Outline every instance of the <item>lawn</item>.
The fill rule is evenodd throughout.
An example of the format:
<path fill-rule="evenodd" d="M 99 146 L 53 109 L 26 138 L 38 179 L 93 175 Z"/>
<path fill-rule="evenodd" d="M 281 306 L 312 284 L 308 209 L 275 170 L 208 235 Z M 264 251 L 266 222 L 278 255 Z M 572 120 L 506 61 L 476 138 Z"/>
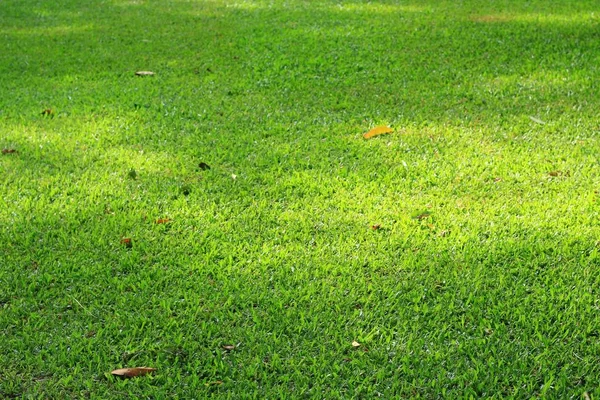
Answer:
<path fill-rule="evenodd" d="M 0 311 L 0 398 L 153 398 L 286 398 L 600 398 L 600 11 L 597 0 L 463 0 L 252 0 L 5 0 L 0 2 Z M 123 380 L 110 374 L 113 369 L 143 366 L 156 368 L 154 374 Z M 394 132 L 365 140 L 362 134 L 377 126 L 389 126 Z"/>

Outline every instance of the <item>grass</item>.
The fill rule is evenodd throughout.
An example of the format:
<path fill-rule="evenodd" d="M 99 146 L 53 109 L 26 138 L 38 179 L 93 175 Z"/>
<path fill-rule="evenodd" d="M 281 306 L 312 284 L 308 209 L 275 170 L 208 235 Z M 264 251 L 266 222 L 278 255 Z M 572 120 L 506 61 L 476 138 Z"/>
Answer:
<path fill-rule="evenodd" d="M 598 93 L 600 22 L 596 1 L 384 1 L 106 0 L 49 2 L 5 0 L 0 11 L 0 148 L 17 150 L 0 156 L 0 398 L 480 398 L 600 398 L 600 238 L 598 192 L 600 188 Z M 147 366 L 158 368 L 153 376 L 120 381 L 109 375 L 113 368 Z M 391 125 L 396 133 L 365 141 L 360 134 L 377 125 Z M 155 76 L 135 77 L 137 70 L 153 70 Z"/>

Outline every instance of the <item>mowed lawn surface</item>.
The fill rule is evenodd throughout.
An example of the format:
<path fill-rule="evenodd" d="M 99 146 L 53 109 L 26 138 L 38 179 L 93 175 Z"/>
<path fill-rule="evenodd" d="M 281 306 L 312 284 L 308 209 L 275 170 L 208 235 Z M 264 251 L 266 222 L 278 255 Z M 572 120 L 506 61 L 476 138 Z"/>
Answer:
<path fill-rule="evenodd" d="M 600 121 L 600 11 L 597 1 L 521 1 L 137 0 L 0 1 L 0 149 L 0 300 L 0 398 L 386 398 L 529 397 L 575 398 L 600 396 Z M 153 375 L 123 381 L 110 375 L 114 368 L 156 367 Z M 394 133 L 365 140 L 361 134 L 380 124 L 394 128 Z M 139 70 L 155 72 L 155 76 L 135 76 Z"/>

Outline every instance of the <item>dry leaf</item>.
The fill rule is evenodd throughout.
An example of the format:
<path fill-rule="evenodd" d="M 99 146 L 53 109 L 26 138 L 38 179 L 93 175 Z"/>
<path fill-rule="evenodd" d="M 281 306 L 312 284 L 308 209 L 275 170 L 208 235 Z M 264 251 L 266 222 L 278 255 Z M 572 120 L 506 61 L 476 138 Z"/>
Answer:
<path fill-rule="evenodd" d="M 230 351 L 235 349 L 235 346 L 233 345 L 224 345 L 221 347 L 225 350 Z"/>
<path fill-rule="evenodd" d="M 381 225 L 379 224 L 375 224 L 371 226 L 372 231 L 373 230 L 377 230 L 381 229 Z"/>
<path fill-rule="evenodd" d="M 126 248 L 132 248 L 132 239 L 130 238 L 123 238 L 122 237 L 121 242 Z"/>
<path fill-rule="evenodd" d="M 547 174 L 550 176 L 555 177 L 559 176 L 563 174 L 562 171 L 552 171 Z"/>
<path fill-rule="evenodd" d="M 356 348 L 360 347 L 362 345 L 356 341 L 353 341 L 352 344 L 353 347 Z"/>
<path fill-rule="evenodd" d="M 6 148 L 4 149 L 2 149 L 2 154 L 8 154 L 17 153 L 17 150 L 10 148 L 12 149 Z"/>
<path fill-rule="evenodd" d="M 236 180 L 237 176 L 236 174 L 232 174 L 231 176 L 233 180 Z"/>
<path fill-rule="evenodd" d="M 200 162 L 199 164 L 199 168 L 202 170 L 209 170 L 211 167 L 207 164 L 203 162 Z"/>
<path fill-rule="evenodd" d="M 150 71 L 139 71 L 135 72 L 135 75 L 140 76 L 151 76 L 155 75 L 155 73 Z"/>
<path fill-rule="evenodd" d="M 392 131 L 394 130 L 389 127 L 385 126 L 379 126 L 372 129 L 363 135 L 364 139 L 369 139 L 376 136 L 383 134 L 390 133 L 394 132 Z"/>
<path fill-rule="evenodd" d="M 41 113 L 42 115 L 49 116 L 54 114 L 53 110 L 49 108 L 48 109 L 44 109 Z"/>
<path fill-rule="evenodd" d="M 172 221 L 171 219 L 167 218 L 160 218 L 155 221 L 156 224 L 164 224 Z"/>
<path fill-rule="evenodd" d="M 426 211 L 421 213 L 420 213 L 414 216 L 413 219 L 422 220 L 429 217 L 431 214 L 430 212 Z"/>
<path fill-rule="evenodd" d="M 157 370 L 155 368 L 145 367 L 136 367 L 134 368 L 125 368 L 114 370 L 110 373 L 113 375 L 125 378 L 129 378 L 147 375 Z"/>

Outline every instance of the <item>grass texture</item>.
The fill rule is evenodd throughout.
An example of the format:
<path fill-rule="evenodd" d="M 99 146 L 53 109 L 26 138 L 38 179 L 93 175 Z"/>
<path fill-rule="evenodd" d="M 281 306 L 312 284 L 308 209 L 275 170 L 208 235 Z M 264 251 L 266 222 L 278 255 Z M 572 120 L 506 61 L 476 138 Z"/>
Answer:
<path fill-rule="evenodd" d="M 600 14 L 596 0 L 467 1 L 250 0 L 3 0 L 0 7 L 0 161 L 0 398 L 290 398 L 600 398 L 600 189 L 599 138 Z M 122 381 L 110 375 L 112 369 L 141 366 L 157 368 L 155 374 Z M 365 140 L 362 133 L 382 124 L 395 132 Z M 155 72 L 154 76 L 135 76 L 139 70 Z"/>

